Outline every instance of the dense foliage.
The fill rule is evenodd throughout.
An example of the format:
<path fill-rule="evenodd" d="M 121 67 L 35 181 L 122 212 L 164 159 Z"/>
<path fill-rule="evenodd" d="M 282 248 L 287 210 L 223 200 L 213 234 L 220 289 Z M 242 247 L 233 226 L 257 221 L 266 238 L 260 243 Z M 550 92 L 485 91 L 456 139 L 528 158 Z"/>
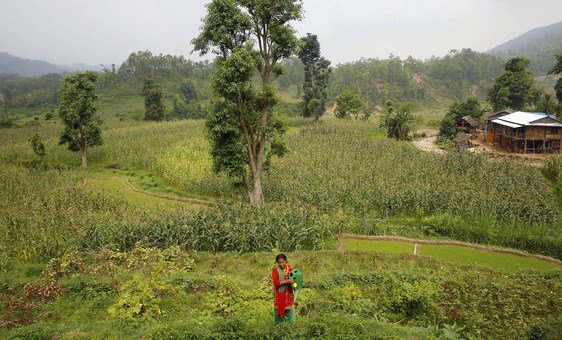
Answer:
<path fill-rule="evenodd" d="M 272 155 L 280 156 L 285 152 L 281 138 L 284 132 L 283 122 L 275 118 L 273 109 L 279 101 L 272 85 L 275 78 L 282 74 L 282 67 L 277 63 L 294 55 L 298 45 L 291 23 L 302 18 L 302 2 L 295 0 L 274 1 L 270 0 L 260 1 L 214 0 L 207 5 L 207 14 L 204 18 L 199 36 L 192 41 L 196 51 L 204 55 L 212 49 L 217 56 L 217 65 L 212 75 L 213 103 L 207 124 L 215 166 L 215 170 L 224 171 L 245 186 L 251 205 L 258 208 L 264 206 L 264 198 L 262 186 L 262 175 L 267 166 Z M 255 88 L 252 81 L 257 72 L 259 76 L 259 86 Z"/>
<path fill-rule="evenodd" d="M 514 57 L 504 64 L 505 73 L 496 79 L 490 89 L 489 87 L 487 99 L 492 105 L 494 111 L 498 111 L 502 109 L 509 108 L 519 111 L 533 102 L 533 97 L 535 89 L 534 80 L 532 75 L 527 69 L 531 61 L 521 57 Z"/>
<path fill-rule="evenodd" d="M 60 86 L 62 80 L 64 75 L 52 73 L 47 75 L 35 77 L 23 78 L 12 76 L 0 75 L 0 99 L 6 107 L 6 109 L 21 107 L 32 108 L 38 108 L 48 106 L 53 107 L 56 105 L 57 97 L 56 93 Z"/>
<path fill-rule="evenodd" d="M 445 90 L 447 95 L 457 100 L 460 100 L 468 96 L 480 96 L 485 95 L 483 88 L 489 84 L 492 80 L 500 74 L 502 70 L 503 60 L 499 58 L 482 53 L 475 52 L 470 49 L 463 49 L 460 51 L 452 49 L 448 55 L 442 58 L 436 58 L 430 59 L 427 63 L 427 73 L 434 82 L 437 88 Z"/>
<path fill-rule="evenodd" d="M 351 118 L 367 120 L 369 118 L 370 112 L 364 108 L 365 106 L 361 97 L 358 93 L 351 91 L 343 91 L 336 99 L 336 108 L 334 113 L 337 118 Z"/>
<path fill-rule="evenodd" d="M 327 93 L 327 89 L 329 85 L 332 70 L 330 66 L 331 62 L 321 56 L 320 45 L 317 36 L 309 33 L 306 37 L 301 38 L 301 48 L 298 54 L 301 61 L 304 65 L 303 106 L 303 117 L 307 118 L 311 117 L 317 120 L 324 114 L 326 107 Z"/>
<path fill-rule="evenodd" d="M 562 54 L 555 55 L 556 59 L 556 63 L 553 68 L 549 70 L 548 74 L 557 74 L 562 75 Z M 562 105 L 562 76 L 557 82 L 555 86 L 556 96 L 558 100 L 560 105 Z"/>
<path fill-rule="evenodd" d="M 177 76 L 203 78 L 208 78 L 211 72 L 212 65 L 208 61 L 198 62 L 187 60 L 182 56 L 164 55 L 154 55 L 149 50 L 130 53 L 132 54 L 126 59 L 118 69 L 117 72 L 120 77 L 124 78 L 133 76 L 143 78 L 161 76 Z"/>
<path fill-rule="evenodd" d="M 145 115 L 145 120 L 154 121 L 161 121 L 165 119 L 166 113 L 166 107 L 163 101 L 163 93 L 161 85 L 157 83 L 154 79 L 146 79 L 144 82 L 143 88 L 141 93 L 144 97 Z"/>
<path fill-rule="evenodd" d="M 404 102 L 409 101 L 424 105 L 430 104 L 443 97 L 452 98 L 459 100 L 470 95 L 481 96 L 483 87 L 487 86 L 493 79 L 501 73 L 503 61 L 496 57 L 473 51 L 469 49 L 464 49 L 460 51 L 454 50 L 448 55 L 442 58 L 433 58 L 424 62 L 411 57 L 401 59 L 391 55 L 387 60 L 373 59 L 362 59 L 355 62 L 339 65 L 335 68 L 328 93 L 332 100 L 344 90 L 353 90 L 358 92 L 373 105 L 383 105 L 388 99 L 397 102 Z"/>
<path fill-rule="evenodd" d="M 387 137 L 399 140 L 404 140 L 408 139 L 414 120 L 414 116 L 412 113 L 413 108 L 410 102 L 408 103 L 397 106 L 391 101 L 386 102 L 386 110 L 381 119 L 380 127 L 387 130 Z"/>
<path fill-rule="evenodd" d="M 470 97 L 463 101 L 454 103 L 450 105 L 446 114 L 441 123 L 439 135 L 446 138 L 454 137 L 457 133 L 456 126 L 465 116 L 469 116 L 473 118 L 477 121 L 481 120 L 482 116 L 486 110 L 476 97 Z"/>
<path fill-rule="evenodd" d="M 80 152 L 82 160 L 82 167 L 86 168 L 88 165 L 87 157 L 89 148 L 95 146 L 102 144 L 101 129 L 102 121 L 96 113 L 97 109 L 95 102 L 98 98 L 96 88 L 97 74 L 90 71 L 73 74 L 64 79 L 59 91 L 60 101 L 58 108 L 58 113 L 64 124 L 64 129 L 60 136 L 59 144 L 64 145 L 65 143 L 70 151 Z"/>
<path fill-rule="evenodd" d="M 163 250 L 137 246 L 125 252 L 106 249 L 97 254 L 70 252 L 52 259 L 45 265 L 16 265 L 0 275 L 0 304 L 6 313 L 2 314 L 0 336 L 11 338 L 87 337 L 128 338 L 147 337 L 161 339 L 194 338 L 201 339 L 234 338 L 313 339 L 337 338 L 342 339 L 373 338 L 389 339 L 472 338 L 522 338 L 526 336 L 557 336 L 561 328 L 562 299 L 558 293 L 562 288 L 561 273 L 540 274 L 531 272 L 515 275 L 508 275 L 473 266 L 460 267 L 443 262 L 412 256 L 354 252 L 293 252 L 288 254 L 290 262 L 305 274 L 305 288 L 299 293 L 296 324 L 275 326 L 273 322 L 270 273 L 275 253 L 229 254 L 187 253 L 174 246 Z"/>

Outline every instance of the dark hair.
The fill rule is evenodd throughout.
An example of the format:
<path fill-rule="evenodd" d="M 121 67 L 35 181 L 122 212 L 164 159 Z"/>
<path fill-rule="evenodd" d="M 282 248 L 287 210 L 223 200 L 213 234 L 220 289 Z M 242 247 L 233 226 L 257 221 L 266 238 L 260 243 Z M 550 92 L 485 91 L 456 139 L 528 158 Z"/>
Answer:
<path fill-rule="evenodd" d="M 287 261 L 287 258 L 285 254 L 281 253 L 277 255 L 275 259 L 276 263 L 279 259 L 282 259 L 286 261 Z"/>

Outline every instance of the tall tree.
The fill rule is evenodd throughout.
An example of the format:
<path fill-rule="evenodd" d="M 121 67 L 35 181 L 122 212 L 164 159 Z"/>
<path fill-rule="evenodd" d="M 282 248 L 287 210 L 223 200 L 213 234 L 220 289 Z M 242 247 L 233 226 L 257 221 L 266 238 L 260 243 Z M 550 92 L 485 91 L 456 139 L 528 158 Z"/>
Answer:
<path fill-rule="evenodd" d="M 180 87 L 180 92 L 183 97 L 183 100 L 187 103 L 197 99 L 197 94 L 195 86 L 191 80 L 187 80 L 182 83 Z"/>
<path fill-rule="evenodd" d="M 246 187 L 250 202 L 254 207 L 262 207 L 264 203 L 262 184 L 262 174 L 271 155 L 282 155 L 285 149 L 281 137 L 285 131 L 283 125 L 273 114 L 272 109 L 278 101 L 271 82 L 283 72 L 278 62 L 293 55 L 298 46 L 298 41 L 295 37 L 294 30 L 290 25 L 291 21 L 300 20 L 302 16 L 302 2 L 298 0 L 212 0 L 207 6 L 207 14 L 202 20 L 201 34 L 191 42 L 202 55 L 211 51 L 217 55 L 217 63 L 212 79 L 212 85 L 214 96 L 207 120 L 207 126 L 211 143 L 215 171 L 222 171 L 239 179 Z M 253 85 L 252 80 L 257 71 L 261 83 L 257 88 Z"/>
<path fill-rule="evenodd" d="M 304 65 L 304 82 L 303 115 L 305 118 L 312 117 L 317 120 L 324 114 L 326 105 L 327 91 L 332 70 L 330 66 L 331 62 L 321 57 L 320 44 L 316 35 L 308 33 L 306 37 L 301 38 L 302 46 L 299 52 L 299 58 Z"/>
<path fill-rule="evenodd" d="M 102 144 L 101 131 L 102 120 L 96 115 L 97 109 L 94 104 L 98 97 L 96 93 L 96 88 L 97 74 L 91 71 L 87 71 L 70 75 L 64 79 L 59 90 L 60 103 L 58 108 L 58 112 L 64 124 L 64 129 L 60 137 L 59 144 L 67 144 L 68 149 L 75 152 L 80 152 L 83 168 L 87 168 L 88 164 L 87 154 L 88 148 L 94 146 Z"/>
<path fill-rule="evenodd" d="M 164 120 L 166 113 L 166 109 L 165 105 L 163 101 L 163 94 L 161 86 L 153 79 L 145 79 L 143 89 L 141 93 L 145 99 L 145 120 L 156 121 L 160 121 Z"/>
<path fill-rule="evenodd" d="M 343 91 L 336 99 L 336 105 L 335 114 L 337 118 L 363 118 L 363 120 L 367 120 L 369 116 L 365 114 L 365 107 L 362 99 L 358 93 L 351 91 Z"/>
<path fill-rule="evenodd" d="M 534 80 L 532 74 L 527 69 L 530 64 L 528 59 L 521 57 L 515 57 L 506 62 L 504 67 L 505 73 L 495 80 L 494 84 L 488 91 L 488 100 L 492 105 L 494 110 L 500 110 L 508 107 L 517 110 L 521 110 L 527 105 L 532 103 L 535 90 Z"/>
<path fill-rule="evenodd" d="M 387 129 L 387 136 L 390 138 L 394 138 L 398 140 L 403 140 L 407 139 L 415 119 L 412 113 L 413 107 L 410 103 L 407 103 L 396 107 L 392 101 L 387 101 L 386 105 L 387 109 L 381 120 L 380 127 Z"/>
<path fill-rule="evenodd" d="M 550 115 L 557 115 L 559 110 L 559 106 L 554 98 L 549 94 L 542 94 L 539 99 L 535 106 L 535 108 L 537 111 L 546 113 Z"/>
<path fill-rule="evenodd" d="M 562 75 L 562 54 L 560 54 L 555 56 L 556 58 L 556 63 L 552 69 L 547 73 L 549 74 L 558 74 Z M 562 104 L 562 76 L 557 82 L 555 86 L 556 96 L 561 106 Z"/>

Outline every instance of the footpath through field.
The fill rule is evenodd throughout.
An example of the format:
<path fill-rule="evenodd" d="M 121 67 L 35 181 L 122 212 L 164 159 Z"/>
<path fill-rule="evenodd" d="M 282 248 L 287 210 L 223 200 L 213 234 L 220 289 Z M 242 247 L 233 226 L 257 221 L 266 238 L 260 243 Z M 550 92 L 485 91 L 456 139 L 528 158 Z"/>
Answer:
<path fill-rule="evenodd" d="M 126 179 L 118 177 L 92 177 L 94 176 L 85 178 L 85 183 L 101 190 L 114 191 L 121 193 L 127 201 L 135 205 L 150 207 L 163 206 L 161 205 L 176 206 L 181 205 L 186 206 L 190 206 L 195 208 L 212 204 L 212 202 L 191 198 L 159 194 L 143 190 L 136 187 Z"/>
<path fill-rule="evenodd" d="M 530 254 L 516 250 L 486 247 L 481 245 L 450 241 L 415 240 L 398 237 L 378 236 L 362 236 L 343 234 L 340 241 L 340 249 L 366 251 L 374 251 L 388 253 L 394 253 L 413 254 L 419 256 L 426 256 L 464 265 L 478 265 L 501 271 L 512 273 L 519 273 L 524 271 L 533 270 L 545 272 L 554 271 L 562 271 L 562 261 L 543 256 Z"/>

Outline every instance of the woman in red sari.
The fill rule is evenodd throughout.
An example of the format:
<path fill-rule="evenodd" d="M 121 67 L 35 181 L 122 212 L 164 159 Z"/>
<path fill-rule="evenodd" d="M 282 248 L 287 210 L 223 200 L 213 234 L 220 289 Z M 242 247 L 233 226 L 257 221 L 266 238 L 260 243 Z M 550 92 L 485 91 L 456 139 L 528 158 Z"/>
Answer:
<path fill-rule="evenodd" d="M 289 278 L 292 268 L 287 262 L 287 257 L 283 254 L 276 255 L 276 264 L 272 270 L 272 277 L 274 288 L 274 300 L 275 320 L 276 324 L 283 322 L 293 322 L 295 318 L 295 305 L 293 297 L 293 291 L 291 286 L 294 282 L 293 278 Z"/>

